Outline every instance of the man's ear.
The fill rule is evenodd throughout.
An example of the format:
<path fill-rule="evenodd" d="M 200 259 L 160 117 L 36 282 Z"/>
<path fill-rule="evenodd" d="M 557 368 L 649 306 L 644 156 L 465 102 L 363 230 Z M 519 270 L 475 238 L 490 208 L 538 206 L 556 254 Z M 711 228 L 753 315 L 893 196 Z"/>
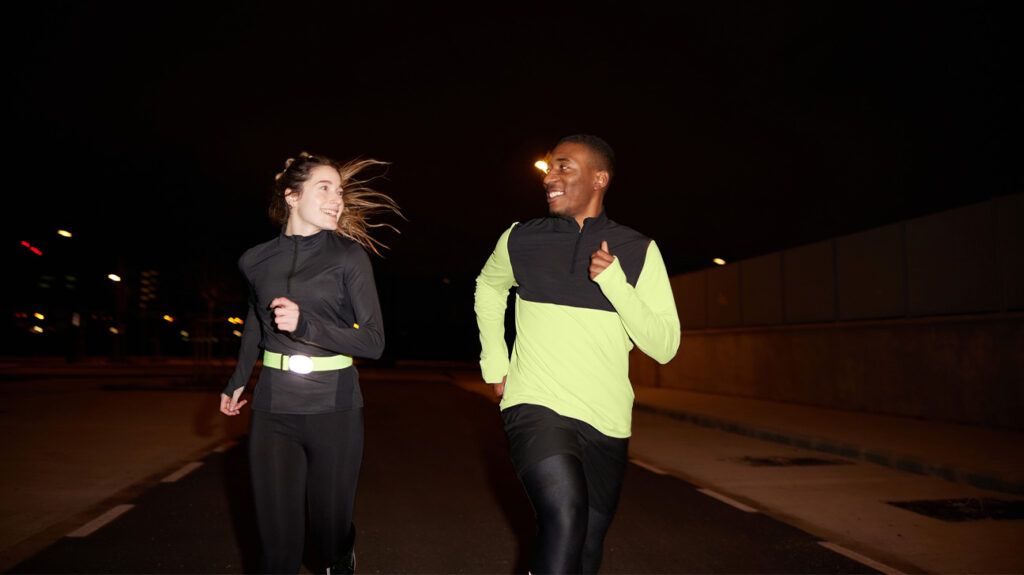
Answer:
<path fill-rule="evenodd" d="M 600 170 L 595 173 L 594 182 L 595 189 L 607 189 L 609 182 L 609 173 L 604 170 Z"/>

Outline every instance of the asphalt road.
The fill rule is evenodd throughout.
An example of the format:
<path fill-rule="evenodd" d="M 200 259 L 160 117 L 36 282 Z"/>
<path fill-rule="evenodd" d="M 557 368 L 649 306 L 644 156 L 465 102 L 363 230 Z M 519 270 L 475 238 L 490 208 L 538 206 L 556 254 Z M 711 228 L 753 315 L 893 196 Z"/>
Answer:
<path fill-rule="evenodd" d="M 388 377 L 365 380 L 366 449 L 356 512 L 359 573 L 525 573 L 534 530 L 532 512 L 507 458 L 505 441 L 494 405 L 486 399 L 440 380 Z M 127 510 L 101 528 L 83 537 L 65 537 L 10 570 L 16 573 L 232 573 L 254 570 L 258 553 L 243 441 L 227 450 L 208 454 L 175 481 L 157 484 L 117 510 Z M 618 514 L 606 541 L 604 573 L 863 573 L 871 570 L 817 544 L 819 539 L 765 515 L 746 513 L 702 494 L 690 483 L 629 465 Z M 305 568 L 315 573 L 317 558 L 309 556 Z"/>

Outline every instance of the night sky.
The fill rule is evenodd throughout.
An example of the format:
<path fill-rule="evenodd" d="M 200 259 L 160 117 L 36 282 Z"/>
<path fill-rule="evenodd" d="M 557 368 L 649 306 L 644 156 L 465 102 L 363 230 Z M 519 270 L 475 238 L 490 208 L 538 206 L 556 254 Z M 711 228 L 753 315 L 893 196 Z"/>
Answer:
<path fill-rule="evenodd" d="M 2 25 L 5 48 L 8 221 L 4 252 L 17 266 L 27 257 L 17 242 L 25 239 L 59 254 L 58 226 L 74 230 L 79 273 L 105 275 L 107 268 L 164 270 L 166 303 L 186 311 L 198 305 L 197 293 L 214 286 L 224 311 L 243 306 L 244 286 L 234 263 L 245 249 L 278 233 L 265 216 L 269 186 L 285 159 L 303 150 L 343 159 L 367 156 L 393 162 L 379 187 L 400 202 L 410 221 L 398 222 L 403 234 L 379 236 L 393 248 L 375 264 L 386 313 L 416 324 L 441 314 L 453 329 L 472 331 L 472 281 L 500 233 L 513 221 L 542 216 L 546 209 L 535 161 L 566 133 L 601 134 L 618 152 L 618 173 L 605 204 L 610 217 L 657 239 L 672 274 L 708 267 L 714 257 L 737 260 L 1020 191 L 1020 18 L 1007 7 L 982 2 L 686 3 L 668 11 L 638 2 L 375 3 L 48 3 L 7 14 Z"/>

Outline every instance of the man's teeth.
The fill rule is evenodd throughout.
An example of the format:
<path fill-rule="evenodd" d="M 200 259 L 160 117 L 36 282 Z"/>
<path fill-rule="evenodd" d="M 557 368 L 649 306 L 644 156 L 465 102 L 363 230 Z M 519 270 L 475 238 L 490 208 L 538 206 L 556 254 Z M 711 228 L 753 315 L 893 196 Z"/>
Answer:
<path fill-rule="evenodd" d="M 554 191 L 556 192 L 549 192 L 548 194 L 548 198 L 553 198 L 558 197 L 564 195 L 564 192 L 558 191 Z"/>

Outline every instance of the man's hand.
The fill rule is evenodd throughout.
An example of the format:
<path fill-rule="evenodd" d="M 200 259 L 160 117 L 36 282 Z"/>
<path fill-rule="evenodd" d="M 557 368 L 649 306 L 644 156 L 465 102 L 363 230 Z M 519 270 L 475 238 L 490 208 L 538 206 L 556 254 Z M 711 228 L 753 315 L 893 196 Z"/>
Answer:
<path fill-rule="evenodd" d="M 503 397 L 505 387 L 506 377 L 508 376 L 503 376 L 501 383 L 495 384 L 493 385 L 494 389 L 496 395 L 499 399 Z"/>
<path fill-rule="evenodd" d="M 608 245 L 606 241 L 602 241 L 600 249 L 594 252 L 591 257 L 591 261 L 589 269 L 589 277 L 593 280 L 604 270 L 613 263 L 614 258 L 610 253 Z"/>
<path fill-rule="evenodd" d="M 284 297 L 278 297 L 271 302 L 269 308 L 274 311 L 274 320 L 278 330 L 284 332 L 293 332 L 297 327 L 300 312 L 298 304 Z"/>

